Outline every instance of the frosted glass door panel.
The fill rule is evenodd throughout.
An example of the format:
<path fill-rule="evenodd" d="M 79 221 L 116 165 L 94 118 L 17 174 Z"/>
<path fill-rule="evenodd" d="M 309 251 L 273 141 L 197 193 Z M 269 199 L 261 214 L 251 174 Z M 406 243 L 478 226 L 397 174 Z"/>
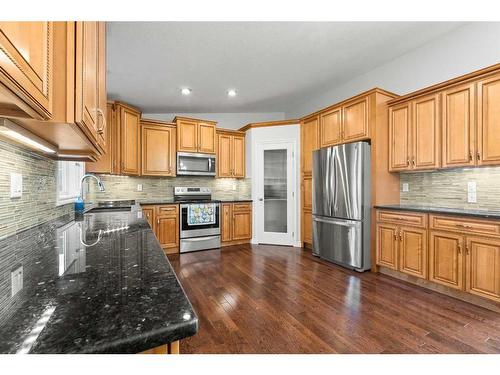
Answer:
<path fill-rule="evenodd" d="M 287 149 L 278 149 L 274 150 L 264 150 L 264 232 L 284 233 L 288 232 L 287 224 L 288 218 L 287 205 Z"/>

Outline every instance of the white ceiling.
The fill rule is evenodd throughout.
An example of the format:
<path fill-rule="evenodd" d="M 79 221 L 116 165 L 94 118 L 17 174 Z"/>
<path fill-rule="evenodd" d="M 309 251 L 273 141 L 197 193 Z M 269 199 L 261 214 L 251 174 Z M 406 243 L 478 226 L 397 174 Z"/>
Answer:
<path fill-rule="evenodd" d="M 404 22 L 399 23 L 381 22 L 230 22 L 108 22 L 107 33 L 108 95 L 110 99 L 119 99 L 139 107 L 145 112 L 151 113 L 242 112 L 284 112 L 290 109 L 290 105 L 317 92 L 333 87 L 410 51 L 462 25 L 455 22 Z M 234 88 L 239 92 L 235 98 L 228 98 L 225 91 L 229 88 Z M 194 91 L 187 97 L 180 94 L 180 87 L 190 87 Z"/>

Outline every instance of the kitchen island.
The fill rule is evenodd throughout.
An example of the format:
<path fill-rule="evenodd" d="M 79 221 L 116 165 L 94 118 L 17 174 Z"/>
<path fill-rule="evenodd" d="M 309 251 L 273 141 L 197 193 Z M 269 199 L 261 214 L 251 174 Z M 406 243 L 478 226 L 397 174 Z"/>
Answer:
<path fill-rule="evenodd" d="M 151 352 L 177 352 L 179 340 L 198 333 L 198 318 L 138 204 L 131 207 L 97 211 L 90 211 L 77 220 L 67 216 L 45 223 L 0 240 L 1 265 L 0 302 L 0 353 L 128 353 Z"/>

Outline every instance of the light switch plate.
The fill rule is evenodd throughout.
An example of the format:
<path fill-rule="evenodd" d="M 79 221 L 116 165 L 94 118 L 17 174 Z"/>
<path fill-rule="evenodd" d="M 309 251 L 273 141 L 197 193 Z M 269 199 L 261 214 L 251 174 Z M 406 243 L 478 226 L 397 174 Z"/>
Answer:
<path fill-rule="evenodd" d="M 409 192 L 409 183 L 403 183 L 402 186 L 402 191 L 405 192 Z"/>
<path fill-rule="evenodd" d="M 137 184 L 137 191 L 139 192 L 143 191 L 143 185 L 141 184 Z"/>
<path fill-rule="evenodd" d="M 477 191 L 476 182 L 474 181 L 469 181 L 467 184 L 467 202 L 470 203 L 476 203 L 477 201 Z"/>
<path fill-rule="evenodd" d="M 23 267 L 21 266 L 15 270 L 11 272 L 11 297 L 15 296 L 22 288 L 23 290 Z"/>
<path fill-rule="evenodd" d="M 13 198 L 18 198 L 22 197 L 22 174 L 18 173 L 11 173 L 10 176 L 10 197 Z"/>

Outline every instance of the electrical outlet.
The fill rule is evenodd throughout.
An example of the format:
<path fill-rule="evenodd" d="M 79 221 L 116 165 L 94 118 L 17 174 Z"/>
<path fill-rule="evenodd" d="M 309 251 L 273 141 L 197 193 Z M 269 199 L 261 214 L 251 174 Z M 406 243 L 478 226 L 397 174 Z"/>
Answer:
<path fill-rule="evenodd" d="M 23 267 L 21 266 L 15 270 L 11 272 L 11 297 L 15 296 L 22 288 L 23 290 Z"/>
<path fill-rule="evenodd" d="M 137 184 L 137 191 L 139 192 L 143 191 L 143 185 L 141 184 Z"/>
<path fill-rule="evenodd" d="M 11 173 L 10 176 L 10 197 L 13 198 L 18 198 L 22 197 L 22 174 L 18 173 Z"/>
<path fill-rule="evenodd" d="M 476 182 L 474 181 L 469 181 L 467 184 L 467 202 L 470 203 L 476 203 L 477 201 L 477 189 Z"/>
<path fill-rule="evenodd" d="M 402 191 L 405 192 L 409 192 L 409 183 L 403 183 L 402 186 Z"/>
<path fill-rule="evenodd" d="M 235 191 L 237 190 L 237 186 L 236 183 L 233 183 L 232 186 L 232 190 Z"/>

